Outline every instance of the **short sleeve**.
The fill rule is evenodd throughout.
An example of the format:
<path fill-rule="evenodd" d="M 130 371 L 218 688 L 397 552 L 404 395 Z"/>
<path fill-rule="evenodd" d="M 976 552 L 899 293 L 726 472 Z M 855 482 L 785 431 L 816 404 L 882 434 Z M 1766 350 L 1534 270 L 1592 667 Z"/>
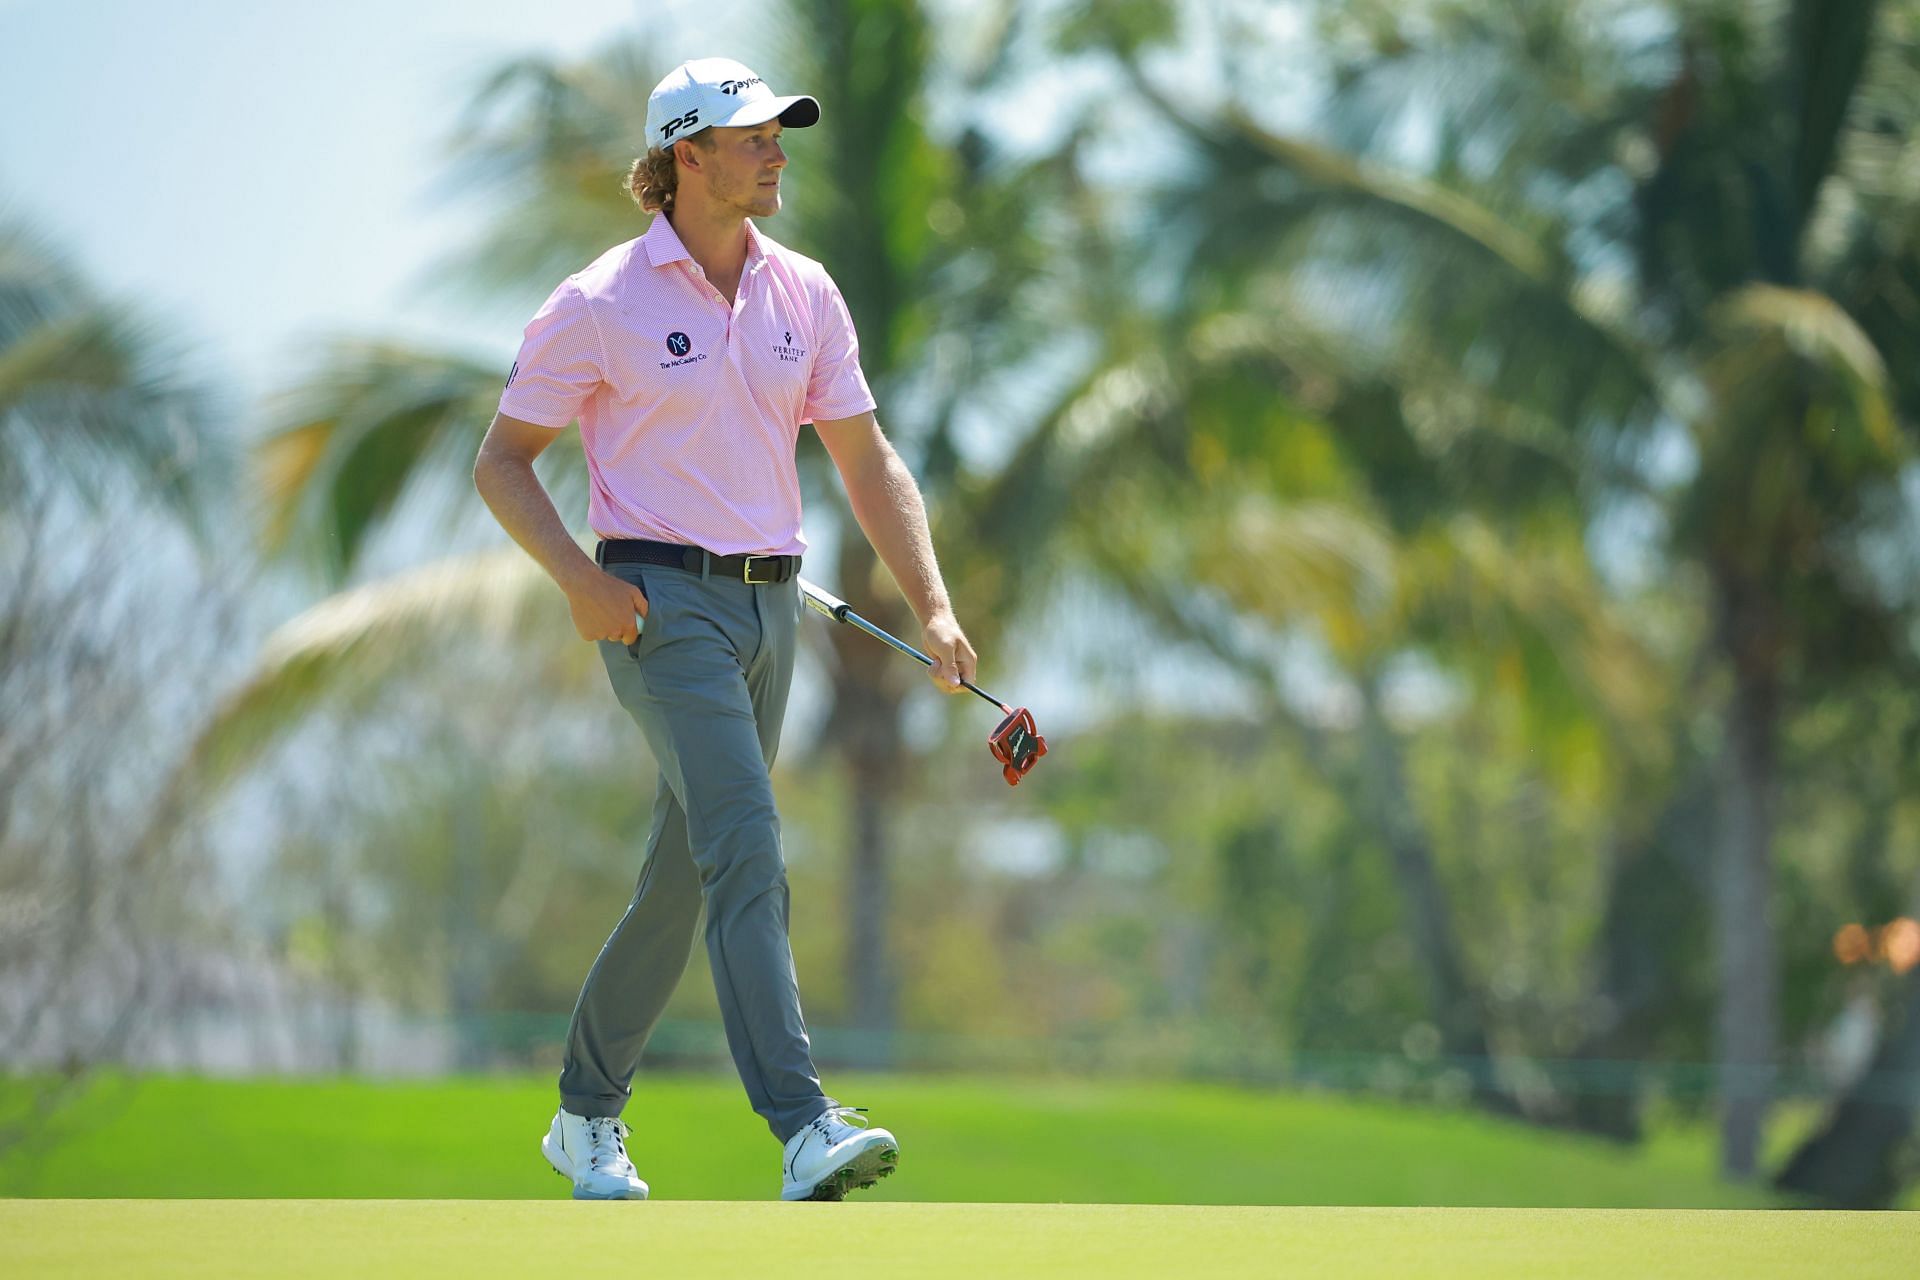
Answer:
<path fill-rule="evenodd" d="M 816 303 L 817 327 L 816 349 L 802 421 L 844 420 L 877 407 L 860 365 L 857 335 L 841 294 L 830 278 L 823 280 L 823 293 Z"/>
<path fill-rule="evenodd" d="M 586 300 L 571 277 L 555 289 L 524 330 L 523 341 L 501 397 L 498 411 L 506 416 L 547 427 L 564 428 L 575 419 L 603 379 L 603 360 L 599 337 Z"/>

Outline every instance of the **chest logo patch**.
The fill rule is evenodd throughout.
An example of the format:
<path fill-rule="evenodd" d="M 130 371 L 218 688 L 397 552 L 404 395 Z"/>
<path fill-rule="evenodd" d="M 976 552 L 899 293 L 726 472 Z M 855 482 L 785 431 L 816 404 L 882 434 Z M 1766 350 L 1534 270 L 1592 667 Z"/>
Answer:
<path fill-rule="evenodd" d="M 663 370 L 702 361 L 706 358 L 706 353 L 692 354 L 692 339 L 683 332 L 676 331 L 667 335 L 666 344 L 669 353 L 676 358 L 658 363 Z"/>
<path fill-rule="evenodd" d="M 783 331 L 784 344 L 773 344 L 772 351 L 780 361 L 792 363 L 800 363 L 807 355 L 806 349 L 793 346 L 793 334 L 789 331 Z"/>

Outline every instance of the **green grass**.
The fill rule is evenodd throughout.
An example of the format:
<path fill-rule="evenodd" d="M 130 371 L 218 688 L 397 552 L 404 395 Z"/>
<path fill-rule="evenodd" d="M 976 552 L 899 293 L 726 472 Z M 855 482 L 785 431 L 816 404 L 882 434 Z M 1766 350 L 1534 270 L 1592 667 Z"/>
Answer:
<path fill-rule="evenodd" d="M 947 1277 L 1271 1277 L 1574 1278 L 1657 1280 L 1706 1277 L 1830 1276 L 1858 1280 L 1911 1276 L 1920 1250 L 1920 1219 L 1911 1215 L 1662 1211 L 1292 1208 L 1100 1205 L 624 1203 L 481 1204 L 456 1201 L 0 1201 L 0 1240 L 5 1240 L 9 1276 L 535 1276 L 575 1270 L 655 1276 L 811 1278 L 871 1274 L 938 1280 Z"/>
<path fill-rule="evenodd" d="M 879 1076 L 831 1078 L 827 1085 L 842 1102 L 863 1105 L 902 1141 L 900 1172 L 859 1197 L 864 1201 L 1707 1208 L 1766 1206 L 1762 1193 L 1728 1186 L 1713 1177 L 1710 1134 L 1670 1132 L 1632 1149 L 1479 1116 L 1369 1101 L 1211 1086 Z M 41 1142 L 0 1153 L 0 1195 L 27 1197 L 565 1199 L 568 1186 L 548 1170 L 536 1147 L 556 1104 L 550 1077 L 391 1083 L 314 1080 L 217 1080 L 165 1077 L 101 1079 Z M 731 1077 L 646 1077 L 627 1110 L 634 1160 L 659 1201 L 770 1200 L 777 1198 L 779 1149 Z M 22 1083 L 0 1078 L 0 1121 L 23 1105 Z"/>

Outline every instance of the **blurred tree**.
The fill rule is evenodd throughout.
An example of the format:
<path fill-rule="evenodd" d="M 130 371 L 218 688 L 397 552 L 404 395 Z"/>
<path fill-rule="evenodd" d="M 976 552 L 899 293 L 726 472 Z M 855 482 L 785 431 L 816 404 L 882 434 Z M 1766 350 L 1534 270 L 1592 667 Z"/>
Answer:
<path fill-rule="evenodd" d="M 46 239 L 14 217 L 0 217 L 0 512 L 25 513 L 33 496 L 58 494 L 103 505 L 116 496 L 159 501 L 173 517 L 198 527 L 226 475 L 227 448 L 210 427 L 216 413 L 206 390 L 181 375 L 182 353 L 162 337 L 161 323 L 119 300 L 101 296 Z"/>
<path fill-rule="evenodd" d="M 1548 512 L 1476 514 L 1466 495 L 1422 495 L 1443 514 L 1412 518 L 1396 533 L 1392 496 L 1365 467 L 1340 460 L 1340 440 L 1406 430 L 1395 397 L 1345 392 L 1313 418 L 1299 415 L 1299 378 L 1340 379 L 1339 364 L 1328 359 L 1297 367 L 1269 358 L 1252 367 L 1209 359 L 1188 339 L 1182 372 L 1156 387 L 1150 401 L 1179 406 L 1178 427 L 1195 461 L 1158 453 L 1132 431 L 1116 434 L 1113 446 L 1152 471 L 1120 480 L 1137 463 L 1110 457 L 1102 470 L 1118 487 L 1105 489 L 1088 477 L 1075 487 L 1082 499 L 1124 496 L 1118 508 L 1134 514 L 1089 549 L 1117 588 L 1175 632 L 1206 643 L 1268 689 L 1264 706 L 1308 746 L 1307 758 L 1356 810 L 1355 825 L 1387 859 L 1428 991 L 1427 1014 L 1439 1031 L 1439 1052 L 1472 1072 L 1481 1100 L 1505 1108 L 1516 1101 L 1488 1069 L 1496 1047 L 1482 979 L 1476 978 L 1424 806 L 1417 803 L 1407 758 L 1409 733 L 1388 709 L 1395 670 L 1416 654 L 1458 684 L 1469 705 L 1510 708 L 1533 772 L 1559 789 L 1617 798 L 1629 775 L 1595 760 L 1658 761 L 1647 727 L 1660 704 L 1661 674 L 1594 584 L 1575 524 Z M 1282 693 L 1270 651 L 1230 640 L 1249 618 L 1312 630 L 1348 680 L 1356 701 L 1354 733 L 1332 731 Z M 1224 605 L 1224 613 L 1193 608 L 1199 592 Z"/>
<path fill-rule="evenodd" d="M 1705 583 L 1701 690 L 1720 704 L 1714 870 L 1724 1169 L 1751 1178 L 1778 1051 L 1778 953 L 1773 928 L 1773 829 L 1781 716 L 1815 692 L 1885 660 L 1901 643 L 1892 600 L 1865 563 L 1891 483 L 1912 453 L 1897 424 L 1916 391 L 1910 361 L 1890 366 L 1882 355 L 1913 342 L 1890 318 L 1915 268 L 1915 205 L 1888 181 L 1889 162 L 1912 135 L 1913 6 L 1864 3 L 1483 6 L 1437 2 L 1410 6 L 1328 6 L 1321 35 L 1336 55 L 1324 114 L 1334 147 L 1275 132 L 1240 105 L 1260 100 L 1257 60 L 1234 56 L 1213 103 L 1160 90 L 1142 56 L 1138 23 L 1085 28 L 1180 136 L 1192 162 L 1168 193 L 1181 219 L 1160 232 L 1192 282 L 1201 268 L 1272 307 L 1285 280 L 1314 293 L 1317 319 L 1352 344 L 1437 373 L 1425 438 L 1377 415 L 1340 441 L 1417 506 L 1421 459 L 1444 467 L 1453 432 L 1502 443 L 1506 467 L 1464 451 L 1489 512 L 1523 503 L 1541 464 L 1567 463 L 1590 530 L 1621 509 L 1658 515 L 1673 561 Z"/>
<path fill-rule="evenodd" d="M 346 1000 L 337 1068 L 357 1070 L 351 1009 L 365 995 L 444 1020 L 451 1068 L 470 1072 L 516 1059 L 531 1030 L 553 1040 L 578 989 L 579 971 L 604 939 L 604 908 L 632 890 L 631 834 L 645 829 L 647 797 L 625 786 L 633 757 L 599 752 L 579 730 L 581 717 L 557 706 L 550 687 L 529 687 L 450 714 L 439 711 L 492 655 L 490 645 L 409 667 L 405 694 L 388 696 L 380 714 L 355 717 L 332 731 L 341 748 L 372 736 L 381 745 L 339 750 L 332 792 L 316 812 L 282 817 L 288 832 L 271 872 L 254 894 L 260 916 L 303 949 L 301 958 Z"/>
<path fill-rule="evenodd" d="M 176 1007 L 202 944 L 214 945 L 207 864 L 195 841 L 197 812 L 166 784 L 181 743 L 178 722 L 199 713 L 194 693 L 208 678 L 207 658 L 232 639 L 232 601 L 209 588 L 192 618 L 164 617 L 151 582 L 141 580 L 118 541 L 124 521 L 105 531 L 51 514 L 53 495 L 31 494 L 0 517 L 0 790 L 0 1063 L 31 1076 L 23 1088 L 35 1102 L 0 1128 L 0 1149 L 38 1133 L 96 1067 L 120 1060 Z M 159 691 L 163 670 L 183 678 L 180 688 Z"/>
<path fill-rule="evenodd" d="M 1188 164 L 1170 166 L 1137 238 L 1116 245 L 1112 221 L 1093 208 L 1077 240 L 1090 260 L 1139 263 L 1086 294 L 1081 324 L 1098 338 L 1100 358 L 1065 394 L 1002 474 L 1003 490 L 968 508 L 989 517 L 962 542 L 993 545 L 993 513 L 1052 499 L 1065 505 L 1082 563 L 1170 628 L 1224 650 L 1245 671 L 1274 680 L 1270 656 L 1239 654 L 1213 629 L 1253 618 L 1312 623 L 1359 693 L 1364 749 L 1352 759 L 1277 693 L 1268 705 L 1310 743 L 1323 774 L 1346 791 L 1394 870 L 1445 1055 L 1474 1065 L 1485 1100 L 1509 1105 L 1484 1068 L 1492 1050 L 1487 1023 L 1428 834 L 1411 802 L 1402 748 L 1382 706 L 1389 669 L 1410 650 L 1437 656 L 1473 687 L 1531 687 L 1534 739 L 1561 768 L 1579 769 L 1598 732 L 1643 736 L 1658 681 L 1589 578 L 1578 522 L 1565 515 L 1579 473 L 1537 421 L 1417 353 L 1410 359 L 1315 331 L 1316 297 L 1291 298 L 1286 272 L 1297 264 L 1257 192 L 1272 185 L 1244 134 L 1185 119 L 1161 101 L 1184 127 Z M 1476 235 L 1475 221 L 1404 182 L 1402 200 L 1424 199 Z M 1178 290 L 1142 296 L 1137 278 L 1179 280 Z M 1208 618 L 1192 607 L 1201 591 L 1227 607 Z M 1341 172 L 1352 167 L 1321 151 L 1316 161 Z"/>
<path fill-rule="evenodd" d="M 0 1148 L 31 1140 L 53 1122 L 93 1069 L 152 1041 L 192 979 L 202 945 L 215 946 L 207 865 L 194 838 L 193 811 L 167 783 L 183 724 L 203 712 L 197 700 L 212 677 L 206 658 L 231 642 L 236 602 L 228 582 L 209 582 L 173 535 L 216 528 L 227 452 L 210 395 L 183 370 L 183 351 L 163 339 L 158 322 L 99 292 L 46 240 L 10 216 L 0 221 L 0 1059 L 28 1076 L 0 1134 Z M 191 615 L 167 614 L 156 579 L 176 573 L 200 596 Z"/>

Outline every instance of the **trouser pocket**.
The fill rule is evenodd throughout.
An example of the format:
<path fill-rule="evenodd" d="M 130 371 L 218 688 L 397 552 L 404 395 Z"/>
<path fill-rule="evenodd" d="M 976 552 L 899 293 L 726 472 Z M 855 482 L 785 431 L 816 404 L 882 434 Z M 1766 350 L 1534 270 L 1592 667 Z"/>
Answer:
<path fill-rule="evenodd" d="M 612 646 L 624 654 L 627 660 L 635 663 L 639 662 L 650 638 L 657 635 L 661 622 L 656 579 L 650 582 L 647 575 L 650 567 L 631 563 L 621 563 L 603 567 L 605 572 L 625 583 L 639 589 L 647 601 L 647 613 L 643 616 L 636 614 L 637 636 L 633 644 Z"/>

